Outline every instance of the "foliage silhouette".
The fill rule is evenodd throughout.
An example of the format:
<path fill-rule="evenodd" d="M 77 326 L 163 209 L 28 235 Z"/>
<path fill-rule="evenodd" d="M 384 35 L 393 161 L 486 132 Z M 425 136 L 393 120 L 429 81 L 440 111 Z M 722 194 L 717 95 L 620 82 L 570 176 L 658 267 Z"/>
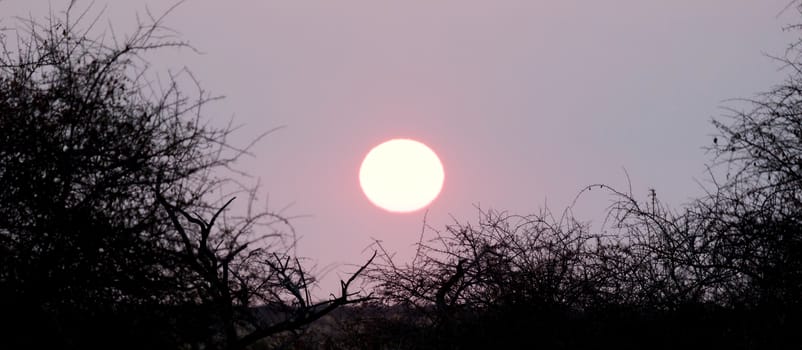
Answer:
<path fill-rule="evenodd" d="M 250 146 L 236 147 L 226 140 L 235 129 L 230 125 L 218 128 L 202 114 L 204 105 L 217 99 L 202 90 L 188 71 L 171 74 L 166 82 L 152 76 L 144 56 L 154 50 L 191 47 L 163 25 L 164 18 L 175 6 L 159 17 L 149 15 L 123 40 L 111 30 L 93 38 L 99 16 L 90 17 L 90 7 L 79 13 L 72 2 L 62 17 L 53 15 L 44 23 L 22 18 L 18 30 L 2 31 L 0 65 L 0 191 L 0 306 L 3 310 L 0 339 L 3 348 L 33 347 L 80 348 L 110 344 L 122 348 L 244 348 L 268 337 L 300 329 L 338 307 L 363 300 L 364 296 L 348 291 L 360 268 L 331 299 L 315 303 L 309 293 L 316 280 L 292 253 L 287 219 L 267 212 L 253 212 L 256 188 L 241 187 L 248 198 L 246 214 L 234 215 L 228 207 L 233 197 L 222 203 L 213 197 L 237 182 L 219 175 L 249 151 Z M 195 97 L 182 92 L 184 86 L 198 88 Z"/>

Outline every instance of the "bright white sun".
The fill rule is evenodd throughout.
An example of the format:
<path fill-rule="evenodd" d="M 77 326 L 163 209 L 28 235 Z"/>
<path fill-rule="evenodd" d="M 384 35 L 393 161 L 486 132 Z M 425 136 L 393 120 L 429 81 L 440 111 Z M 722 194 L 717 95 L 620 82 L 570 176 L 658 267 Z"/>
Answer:
<path fill-rule="evenodd" d="M 438 195 L 442 188 L 444 180 L 444 169 L 436 153 L 422 143 L 409 139 L 393 139 L 380 144 L 372 149 L 366 156 L 361 165 L 359 173 L 359 179 L 362 190 L 370 201 L 377 206 L 391 212 L 410 212 L 418 210 L 430 204 Z"/>

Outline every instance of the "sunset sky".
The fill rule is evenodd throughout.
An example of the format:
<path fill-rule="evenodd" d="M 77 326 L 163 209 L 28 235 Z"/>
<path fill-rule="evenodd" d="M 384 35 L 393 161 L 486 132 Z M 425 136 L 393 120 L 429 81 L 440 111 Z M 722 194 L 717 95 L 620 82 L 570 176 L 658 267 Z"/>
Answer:
<path fill-rule="evenodd" d="M 359 165 L 371 147 L 391 138 L 413 138 L 437 151 L 445 169 L 445 184 L 439 197 L 428 208 L 427 223 L 439 228 L 456 220 L 475 221 L 479 214 L 476 206 L 519 214 L 536 213 L 546 205 L 558 215 L 587 184 L 600 183 L 627 189 L 627 170 L 635 196 L 644 198 L 652 187 L 663 200 L 677 207 L 700 193 L 707 178 L 705 165 L 711 158 L 702 148 L 712 143 L 711 118 L 723 116 L 731 98 L 752 97 L 784 79 L 779 64 L 766 55 L 780 55 L 797 34 L 781 30 L 795 19 L 793 8 L 780 14 L 790 0 L 482 0 L 379 1 L 359 0 L 265 0 L 233 1 L 189 0 L 173 12 L 165 22 L 202 53 L 165 49 L 150 59 L 155 72 L 188 67 L 209 92 L 227 97 L 205 109 L 210 118 L 244 125 L 232 142 L 244 144 L 264 131 L 283 126 L 256 145 L 254 158 L 244 158 L 239 167 L 261 181 L 260 199 L 269 198 L 269 208 L 290 216 L 300 239 L 297 253 L 316 260 L 319 271 L 334 270 L 325 277 L 321 296 L 334 289 L 338 272 L 348 271 L 371 255 L 365 249 L 377 238 L 402 261 L 414 253 L 426 210 L 403 214 L 386 212 L 372 205 L 358 187 Z M 96 1 L 95 13 L 107 5 L 105 15 L 119 34 L 133 27 L 136 12 L 162 13 L 172 1 Z M 0 0 L 0 27 L 12 25 L 10 16 L 45 17 L 50 3 L 56 13 L 67 7 L 68 0 Z M 574 211 L 580 218 L 599 220 L 612 197 L 599 191 L 583 196 Z M 77 1 L 80 9 L 91 2 Z"/>

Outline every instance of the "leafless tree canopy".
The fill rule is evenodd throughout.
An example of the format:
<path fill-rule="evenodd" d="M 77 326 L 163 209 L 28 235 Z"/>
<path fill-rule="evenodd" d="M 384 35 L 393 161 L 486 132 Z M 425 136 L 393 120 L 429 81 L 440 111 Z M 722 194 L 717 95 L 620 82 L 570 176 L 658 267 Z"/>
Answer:
<path fill-rule="evenodd" d="M 313 300 L 309 293 L 316 280 L 292 253 L 291 228 L 284 217 L 253 209 L 256 188 L 224 193 L 220 202 L 220 192 L 239 184 L 223 176 L 241 156 L 249 154 L 249 144 L 239 148 L 228 141 L 234 128 L 204 116 L 203 107 L 216 99 L 201 88 L 186 69 L 160 78 L 151 70 L 145 57 L 150 51 L 192 49 L 163 24 L 164 16 L 141 16 L 138 28 L 122 37 L 97 23 L 103 17 L 71 6 L 66 12 L 51 15 L 48 20 L 16 19 L 17 27 L 0 32 L 0 179 L 0 300 L 4 312 L 0 343 L 15 347 L 81 348 L 92 345 L 138 348 L 202 347 L 238 349 L 282 333 L 297 331 L 338 307 L 367 297 L 348 290 L 362 268 L 326 301 Z M 246 213 L 233 213 L 230 207 L 236 193 L 248 208 Z"/>

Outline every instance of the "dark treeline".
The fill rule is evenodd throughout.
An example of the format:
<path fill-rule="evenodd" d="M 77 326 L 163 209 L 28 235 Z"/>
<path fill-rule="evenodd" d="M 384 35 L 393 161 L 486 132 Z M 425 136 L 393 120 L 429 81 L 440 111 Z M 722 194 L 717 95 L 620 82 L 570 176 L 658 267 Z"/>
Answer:
<path fill-rule="evenodd" d="M 378 259 L 364 262 L 330 299 L 314 300 L 309 293 L 316 280 L 293 253 L 291 227 L 280 215 L 252 209 L 256 191 L 222 175 L 250 150 L 229 143 L 232 127 L 217 128 L 203 115 L 203 106 L 215 99 L 200 88 L 188 71 L 170 75 L 166 81 L 151 74 L 144 56 L 155 50 L 192 48 L 172 36 L 161 17 L 147 17 L 132 34 L 103 41 L 89 13 L 72 8 L 43 22 L 22 20 L 17 31 L 0 33 L 0 325 L 0 348 L 104 348 L 159 349 L 327 348 L 342 349 L 587 348 L 607 345 L 616 348 L 701 348 L 773 349 L 802 347 L 802 153 L 802 75 L 798 45 L 792 45 L 785 58 L 789 78 L 755 99 L 740 101 L 727 117 L 712 121 L 718 132 L 708 148 L 713 155 L 708 189 L 695 200 L 677 210 L 662 204 L 654 190 L 641 200 L 632 193 L 601 185 L 588 186 L 584 191 L 604 191 L 614 197 L 606 223 L 595 230 L 568 211 L 556 217 L 546 210 L 531 216 L 484 210 L 478 223 L 456 223 L 442 229 L 428 228 L 413 261 L 400 265 L 377 243 Z M 359 279 L 371 293 L 351 291 Z M 238 201 L 247 204 L 244 213 L 232 208 Z M 198 89 L 191 96 L 181 89 L 187 86 Z"/>

